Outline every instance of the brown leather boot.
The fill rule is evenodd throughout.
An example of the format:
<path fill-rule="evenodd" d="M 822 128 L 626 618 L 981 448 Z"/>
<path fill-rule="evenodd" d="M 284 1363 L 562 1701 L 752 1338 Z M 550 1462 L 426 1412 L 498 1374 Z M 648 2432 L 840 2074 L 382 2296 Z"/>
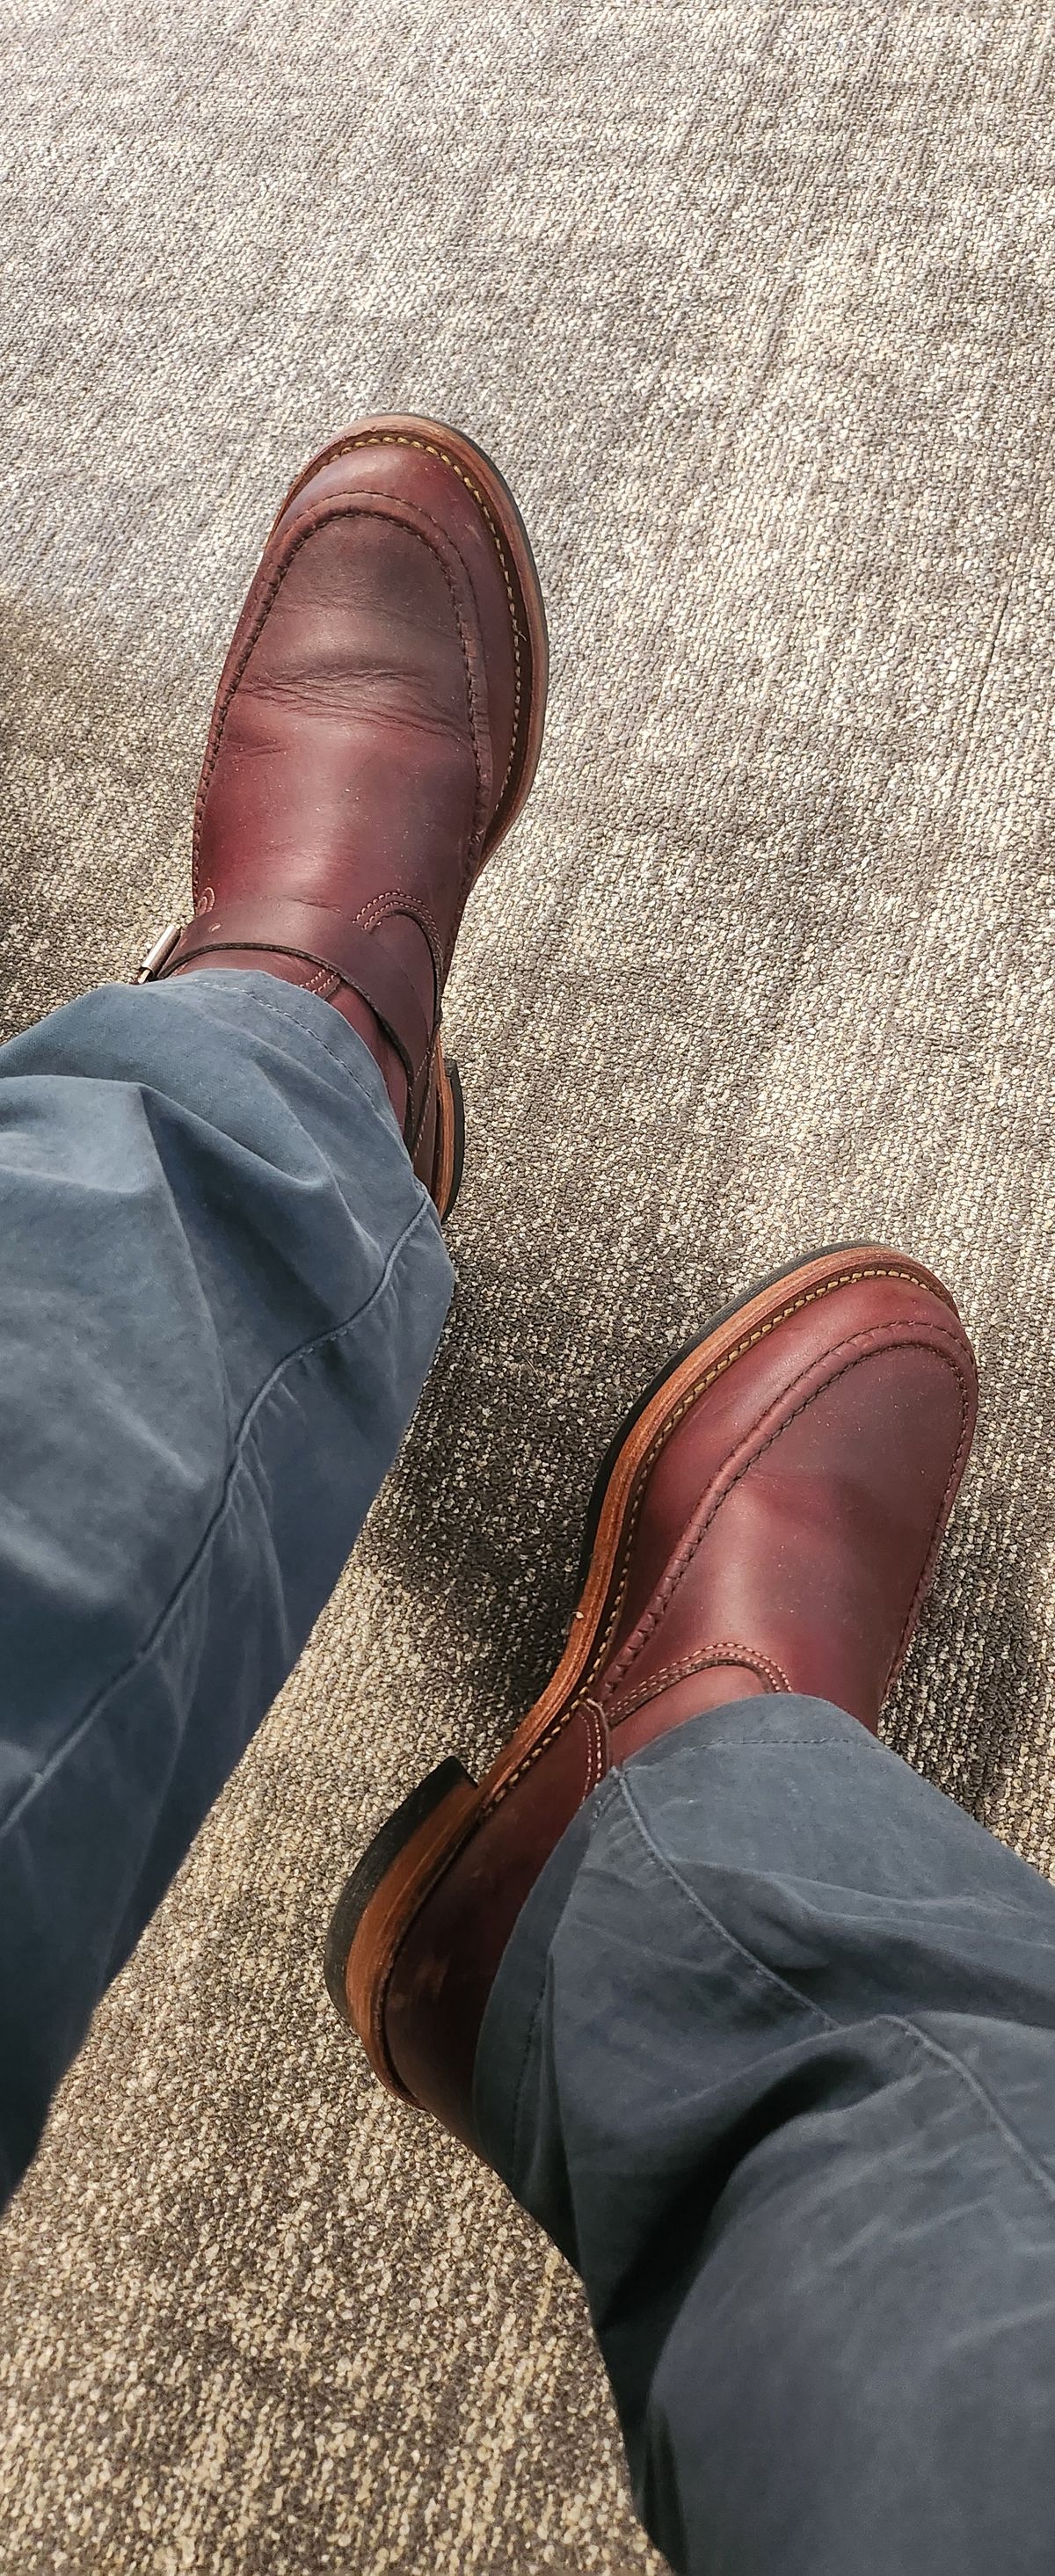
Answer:
<path fill-rule="evenodd" d="M 396 416 L 365 420 L 325 449 L 298 479 L 280 509 L 236 629 L 218 690 L 195 809 L 192 923 L 169 926 L 142 964 L 141 982 L 205 967 L 256 967 L 321 995 L 361 1033 L 379 1063 L 416 1167 L 443 1216 L 451 1210 L 461 1173 L 461 1089 L 440 1045 L 440 1001 L 466 899 L 478 873 L 522 808 L 538 765 L 549 663 L 541 588 L 520 514 L 499 472 L 466 436 L 425 419 Z"/>
<path fill-rule="evenodd" d="M 578 1598 L 566 1651 L 548 1687 L 478 1787 L 454 1759 L 425 1779 L 378 1834 L 344 1890 L 331 1927 L 326 1977 L 339 2011 L 355 2025 L 380 2079 L 474 2145 L 470 2095 L 477 2033 L 498 1962 L 527 1893 L 572 1816 L 610 1767 L 706 1709 L 751 1696 L 792 1691 L 833 1701 L 872 1730 L 910 1642 L 972 1442 L 977 1382 L 971 1349 L 949 1293 L 921 1266 L 886 1249 L 836 1247 L 782 1273 L 715 1319 L 702 1339 L 674 1362 L 628 1416 L 602 1465 L 589 1513 Z"/>

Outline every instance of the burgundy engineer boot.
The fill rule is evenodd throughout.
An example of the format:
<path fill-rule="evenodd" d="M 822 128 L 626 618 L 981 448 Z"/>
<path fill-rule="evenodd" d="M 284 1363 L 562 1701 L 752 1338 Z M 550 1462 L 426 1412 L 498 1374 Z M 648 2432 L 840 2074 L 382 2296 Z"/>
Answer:
<path fill-rule="evenodd" d="M 461 1089 L 440 1041 L 441 998 L 466 900 L 479 871 L 523 808 L 542 746 L 548 646 L 539 581 L 520 514 L 500 474 L 468 437 L 427 420 L 397 416 L 366 420 L 327 447 L 296 481 L 277 517 L 236 629 L 218 690 L 195 809 L 192 922 L 169 927 L 145 958 L 140 981 L 216 967 L 258 968 L 324 997 L 364 1038 L 381 1069 L 417 1172 L 446 1216 L 461 1178 Z"/>
<path fill-rule="evenodd" d="M 527 1893 L 575 1812 L 613 1765 L 711 1707 L 756 1695 L 793 1692 L 830 1700 L 872 1729 L 909 1646 L 968 1455 L 977 1405 L 974 1357 L 951 1296 L 922 1266 L 892 1251 L 866 1246 L 826 1250 L 774 1278 L 717 1317 L 700 1340 L 672 1363 L 625 1420 L 600 1470 L 588 1516 L 578 1598 L 566 1651 L 550 1684 L 479 1785 L 451 1758 L 419 1785 L 378 1834 L 343 1891 L 331 1926 L 326 1975 L 334 2002 L 358 2032 L 380 2080 L 473 2145 L 472 2078 L 477 2035 L 498 1962 Z"/>

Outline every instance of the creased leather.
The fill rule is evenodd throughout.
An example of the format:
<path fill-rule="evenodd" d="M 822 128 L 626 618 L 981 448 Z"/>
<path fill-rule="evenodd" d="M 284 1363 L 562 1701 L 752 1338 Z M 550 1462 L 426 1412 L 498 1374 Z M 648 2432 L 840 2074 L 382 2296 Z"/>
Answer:
<path fill-rule="evenodd" d="M 456 466 L 436 443 L 363 434 L 341 442 L 304 475 L 272 531 L 237 625 L 218 690 L 196 803 L 193 884 L 195 915 L 163 971 L 167 975 L 210 964 L 259 964 L 318 991 L 364 1033 L 363 1003 L 397 1056 L 404 1080 L 393 1090 L 412 1149 L 435 1132 L 433 1063 L 442 989 L 461 919 L 516 747 L 520 658 L 508 573 L 494 529 Z M 392 1088 L 384 1045 L 374 1049 Z"/>
<path fill-rule="evenodd" d="M 488 1799 L 479 1825 L 415 1915 L 390 1970 L 385 2011 L 385 2040 L 395 2072 L 412 2096 L 472 2144 L 471 2079 L 477 2033 L 490 1984 L 521 1904 L 576 1808 L 609 1768 L 710 1708 L 757 1693 L 788 1690 L 836 1702 L 872 1729 L 911 1638 L 971 1442 L 977 1393 L 973 1353 L 954 1309 L 923 1282 L 882 1272 L 833 1287 L 784 1315 L 687 1408 L 674 1408 L 638 1490 L 628 1496 L 611 1579 L 604 1659 L 553 1722 L 543 1746 Z"/>

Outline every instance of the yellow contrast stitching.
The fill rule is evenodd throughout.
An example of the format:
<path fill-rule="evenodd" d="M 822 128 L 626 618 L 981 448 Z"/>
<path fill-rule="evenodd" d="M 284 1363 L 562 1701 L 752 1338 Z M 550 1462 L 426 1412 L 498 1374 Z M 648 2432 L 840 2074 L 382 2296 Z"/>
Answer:
<path fill-rule="evenodd" d="M 452 455 L 434 442 L 392 432 L 369 434 L 339 442 L 321 453 L 326 464 L 359 449 L 383 445 L 405 447 L 434 456 L 456 473 L 479 507 L 491 533 L 500 564 L 510 610 L 515 671 L 514 684 L 513 737 L 508 765 L 496 801 L 496 812 L 508 785 L 517 752 L 522 685 L 520 642 L 515 598 L 505 553 L 497 527 L 484 495 Z M 322 469 L 321 461 L 317 458 L 302 480 L 294 486 L 285 507 L 289 506 L 314 473 Z"/>
<path fill-rule="evenodd" d="M 256 617 L 238 660 L 236 671 L 214 707 L 211 728 L 195 802 L 193 834 L 192 890 L 197 904 L 201 830 L 210 787 L 219 758 L 228 715 L 268 616 L 302 546 L 323 526 L 342 515 L 337 503 L 322 506 L 323 515 L 294 534 L 287 558 L 271 580 L 257 607 Z M 483 769 L 478 747 L 480 733 L 477 689 L 459 602 L 451 574 L 438 546 L 418 528 L 411 533 L 434 554 L 451 599 L 462 652 L 477 783 L 471 848 L 475 841 L 477 818 L 483 812 Z M 252 588 L 245 604 L 247 609 L 253 596 Z M 486 834 L 486 824 L 482 825 L 481 838 Z"/>
<path fill-rule="evenodd" d="M 938 1284 L 923 1280 L 917 1271 L 874 1265 L 845 1271 L 800 1294 L 738 1342 L 684 1394 L 659 1431 L 639 1467 L 637 1493 L 623 1537 L 623 1568 L 611 1613 L 591 1663 L 573 1699 L 555 1716 L 530 1752 L 488 1801 L 488 1813 L 495 1808 L 576 1714 L 606 1656 L 611 1639 L 616 1630 L 628 1586 L 632 1544 L 644 1497 L 648 1473 L 686 1412 L 731 1365 L 788 1318 L 838 1288 L 878 1278 L 937 1290 L 955 1315 L 953 1300 Z"/>
<path fill-rule="evenodd" d="M 624 1698 L 617 1698 L 605 1714 L 606 1725 L 613 1732 L 673 1684 L 705 1671 L 727 1668 L 747 1670 L 770 1685 L 772 1691 L 792 1694 L 792 1683 L 781 1666 L 766 1656 L 733 1640 L 725 1640 L 701 1650 L 698 1654 L 661 1668 Z"/>

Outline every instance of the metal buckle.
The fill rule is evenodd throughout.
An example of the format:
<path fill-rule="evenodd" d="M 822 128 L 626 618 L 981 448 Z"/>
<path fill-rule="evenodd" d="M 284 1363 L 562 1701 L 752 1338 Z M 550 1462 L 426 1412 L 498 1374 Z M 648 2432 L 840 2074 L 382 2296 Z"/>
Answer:
<path fill-rule="evenodd" d="M 182 924 L 170 922 L 144 957 L 134 981 L 139 985 L 155 979 L 174 952 L 182 936 Z"/>

